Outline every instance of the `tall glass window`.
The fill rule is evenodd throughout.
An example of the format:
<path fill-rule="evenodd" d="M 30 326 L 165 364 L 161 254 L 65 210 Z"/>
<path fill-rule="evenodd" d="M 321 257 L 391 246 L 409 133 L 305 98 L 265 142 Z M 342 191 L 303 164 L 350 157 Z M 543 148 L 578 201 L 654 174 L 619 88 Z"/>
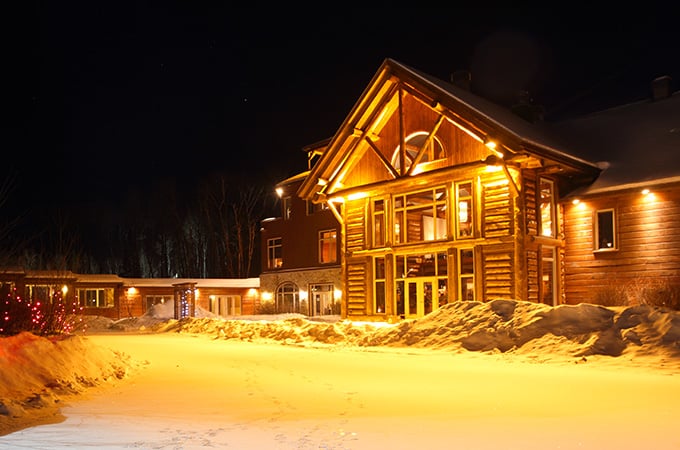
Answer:
<path fill-rule="evenodd" d="M 475 283 L 474 276 L 474 253 L 472 249 L 460 249 L 458 255 L 458 265 L 459 267 L 458 274 L 460 293 L 459 300 L 468 300 L 472 301 L 475 300 L 474 283 Z"/>
<path fill-rule="evenodd" d="M 557 235 L 556 230 L 556 219 L 555 200 L 554 185 L 552 181 L 541 177 L 539 190 L 540 198 L 539 207 L 540 205 L 540 232 L 542 236 L 554 237 Z"/>
<path fill-rule="evenodd" d="M 374 268 L 375 290 L 374 294 L 375 300 L 374 311 L 379 314 L 385 312 L 385 257 L 376 257 L 374 260 Z"/>
<path fill-rule="evenodd" d="M 385 242 L 385 204 L 384 200 L 380 199 L 373 202 L 373 247 L 380 247 L 384 246 Z"/>
<path fill-rule="evenodd" d="M 463 238 L 472 237 L 473 231 L 473 217 L 474 219 L 472 181 L 465 181 L 467 182 L 456 183 L 456 214 L 457 238 Z"/>

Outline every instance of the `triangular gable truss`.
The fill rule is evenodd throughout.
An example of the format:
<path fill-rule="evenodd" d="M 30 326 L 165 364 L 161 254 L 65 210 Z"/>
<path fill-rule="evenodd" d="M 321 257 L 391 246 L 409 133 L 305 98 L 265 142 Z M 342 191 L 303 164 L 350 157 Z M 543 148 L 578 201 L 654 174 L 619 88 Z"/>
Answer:
<path fill-rule="evenodd" d="M 368 151 L 380 161 L 389 179 L 411 176 L 441 125 L 446 121 L 463 131 L 477 141 L 483 142 L 491 136 L 499 138 L 507 144 L 504 150 L 509 156 L 526 161 L 533 160 L 533 165 L 557 157 L 558 162 L 583 171 L 595 173 L 597 169 L 591 164 L 539 145 L 534 142 L 516 134 L 483 113 L 447 92 L 432 81 L 392 60 L 387 59 L 371 81 L 351 112 L 330 142 L 324 154 L 300 188 L 298 193 L 301 197 L 320 202 L 326 201 L 328 196 L 343 189 L 342 181 Z M 414 163 L 407 166 L 405 162 L 405 136 L 402 99 L 406 93 L 437 114 L 426 139 L 417 152 Z M 399 115 L 400 160 L 397 168 L 381 149 L 376 136 L 395 113 Z M 523 155 L 512 153 L 522 151 Z M 540 153 L 545 150 L 545 155 Z"/>

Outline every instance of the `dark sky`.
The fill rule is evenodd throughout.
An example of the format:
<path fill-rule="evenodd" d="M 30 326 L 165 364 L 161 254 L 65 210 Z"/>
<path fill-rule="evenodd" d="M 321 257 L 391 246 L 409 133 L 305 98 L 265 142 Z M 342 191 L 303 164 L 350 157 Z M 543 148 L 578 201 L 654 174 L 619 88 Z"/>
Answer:
<path fill-rule="evenodd" d="M 4 93 L 2 130 L 4 167 L 18 176 L 14 197 L 53 204 L 81 199 L 115 200 L 131 186 L 149 186 L 164 176 L 189 182 L 210 172 L 251 176 L 256 181 L 286 177 L 306 168 L 303 146 L 332 136 L 386 56 L 446 80 L 454 70 L 471 69 L 474 90 L 507 105 L 522 88 L 553 117 L 630 96 L 646 95 L 651 78 L 669 73 L 678 85 L 680 44 L 672 12 L 644 2 L 629 11 L 581 9 L 553 6 L 549 9 L 437 7 L 412 8 L 384 2 L 372 7 L 356 3 L 321 3 L 318 10 L 292 6 L 276 10 L 258 2 L 256 8 L 233 8 L 226 2 L 35 2 L 3 16 Z"/>

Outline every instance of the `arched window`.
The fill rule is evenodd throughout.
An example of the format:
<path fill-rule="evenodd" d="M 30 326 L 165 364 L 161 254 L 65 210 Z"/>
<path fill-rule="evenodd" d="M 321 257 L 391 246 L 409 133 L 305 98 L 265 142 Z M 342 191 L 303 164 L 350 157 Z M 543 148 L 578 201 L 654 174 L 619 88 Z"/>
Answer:
<path fill-rule="evenodd" d="M 409 170 L 419 151 L 426 141 L 430 134 L 424 131 L 420 131 L 410 134 L 405 140 L 405 167 L 404 172 Z M 427 162 L 445 158 L 446 156 L 445 150 L 436 136 L 434 136 L 427 147 L 419 163 Z M 398 145 L 393 154 L 391 163 L 396 170 L 401 171 L 400 147 Z"/>
<path fill-rule="evenodd" d="M 290 282 L 286 282 L 280 285 L 279 285 L 276 291 L 276 313 L 301 313 L 299 290 L 298 286 L 294 283 Z"/>

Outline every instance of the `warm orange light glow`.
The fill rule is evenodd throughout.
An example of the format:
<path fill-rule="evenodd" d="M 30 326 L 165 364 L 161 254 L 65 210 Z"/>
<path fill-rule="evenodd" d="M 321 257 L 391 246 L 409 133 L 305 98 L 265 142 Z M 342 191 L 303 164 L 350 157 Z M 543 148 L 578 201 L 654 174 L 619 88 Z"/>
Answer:
<path fill-rule="evenodd" d="M 135 287 L 131 287 L 127 289 L 127 294 L 129 295 L 133 295 L 138 293 L 137 289 Z"/>
<path fill-rule="evenodd" d="M 356 192 L 358 193 L 353 193 L 348 195 L 347 198 L 349 200 L 356 200 L 368 197 L 368 194 L 365 192 Z"/>
<path fill-rule="evenodd" d="M 258 295 L 258 290 L 254 288 L 250 288 L 248 291 L 248 296 L 253 297 L 257 297 Z"/>
<path fill-rule="evenodd" d="M 640 192 L 644 195 L 648 195 L 650 192 L 650 190 L 646 188 L 644 189 Z"/>
<path fill-rule="evenodd" d="M 269 301 L 273 299 L 273 295 L 272 292 L 264 291 L 261 295 L 262 300 L 267 301 Z"/>
<path fill-rule="evenodd" d="M 283 195 L 283 189 L 281 187 L 277 187 L 275 190 L 277 195 L 280 197 Z"/>
<path fill-rule="evenodd" d="M 574 199 L 573 201 L 572 199 L 572 204 L 576 205 L 580 204 L 580 199 Z"/>
<path fill-rule="evenodd" d="M 342 297 L 342 291 L 338 289 L 335 289 L 334 292 L 334 300 L 340 300 Z"/>
<path fill-rule="evenodd" d="M 68 287 L 65 285 L 64 285 L 61 290 L 64 296 L 65 295 L 66 295 L 68 291 Z"/>

